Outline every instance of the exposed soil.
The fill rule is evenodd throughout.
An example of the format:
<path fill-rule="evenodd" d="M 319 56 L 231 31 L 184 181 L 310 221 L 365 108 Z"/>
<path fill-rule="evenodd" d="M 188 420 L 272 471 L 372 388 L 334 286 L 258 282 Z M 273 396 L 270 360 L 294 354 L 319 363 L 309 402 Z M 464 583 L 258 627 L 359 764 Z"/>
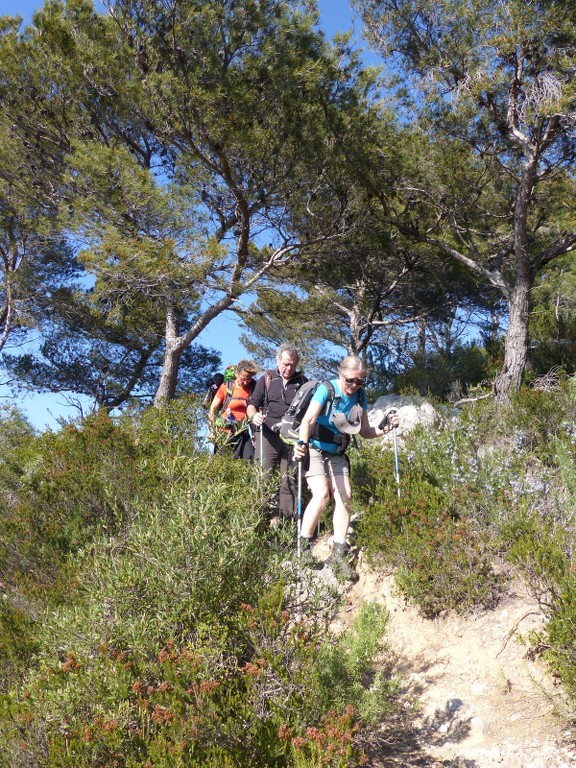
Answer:
<path fill-rule="evenodd" d="M 388 644 L 382 663 L 402 681 L 403 714 L 396 722 L 383 724 L 380 742 L 371 749 L 370 764 L 373 768 L 411 767 L 498 768 L 574 768 L 576 764 L 575 733 L 567 724 L 561 689 L 555 685 L 544 664 L 521 640 L 531 629 L 542 625 L 545 617 L 522 583 L 517 582 L 495 609 L 463 617 L 454 615 L 433 620 L 425 619 L 396 592 L 393 576 L 374 572 L 359 561 L 359 581 L 347 589 L 345 607 L 335 625 L 343 628 L 351 621 L 363 601 L 382 601 L 389 611 Z M 317 542 L 315 553 L 324 560 L 328 550 L 328 540 Z"/>

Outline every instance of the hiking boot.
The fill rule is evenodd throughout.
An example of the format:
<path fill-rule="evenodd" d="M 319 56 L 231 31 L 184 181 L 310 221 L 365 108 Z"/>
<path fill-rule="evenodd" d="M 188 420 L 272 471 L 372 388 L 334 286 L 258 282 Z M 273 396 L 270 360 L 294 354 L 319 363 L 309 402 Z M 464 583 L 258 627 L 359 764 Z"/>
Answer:
<path fill-rule="evenodd" d="M 302 536 L 300 539 L 300 565 L 305 568 L 308 568 L 312 570 L 321 570 L 324 564 L 313 555 L 311 543 L 312 539 Z"/>
<path fill-rule="evenodd" d="M 349 547 L 346 543 L 340 543 L 334 542 L 331 553 L 327 559 L 325 565 L 329 567 L 337 579 L 342 582 L 347 581 L 354 582 L 358 581 L 359 576 L 354 567 L 352 562 L 352 558 Z"/>

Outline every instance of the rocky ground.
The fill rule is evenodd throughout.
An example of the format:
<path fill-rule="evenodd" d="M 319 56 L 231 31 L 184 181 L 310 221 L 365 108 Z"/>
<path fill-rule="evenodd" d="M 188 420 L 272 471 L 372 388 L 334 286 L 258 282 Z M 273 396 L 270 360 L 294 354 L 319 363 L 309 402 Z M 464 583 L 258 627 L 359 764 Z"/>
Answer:
<path fill-rule="evenodd" d="M 344 627 L 353 618 L 363 600 L 383 601 L 389 612 L 388 645 L 383 662 L 402 682 L 405 717 L 384 726 L 380 743 L 371 750 L 370 765 L 374 768 L 440 768 L 576 768 L 576 733 L 567 724 L 561 691 L 554 683 L 540 659 L 529 652 L 520 637 L 543 623 L 544 615 L 521 583 L 517 583 L 496 609 L 464 617 L 454 616 L 433 620 L 424 619 L 396 593 L 392 575 L 376 574 L 359 561 L 360 580 L 346 591 L 346 606 L 336 624 Z M 325 538 L 317 543 L 314 553 L 324 560 L 330 548 Z"/>

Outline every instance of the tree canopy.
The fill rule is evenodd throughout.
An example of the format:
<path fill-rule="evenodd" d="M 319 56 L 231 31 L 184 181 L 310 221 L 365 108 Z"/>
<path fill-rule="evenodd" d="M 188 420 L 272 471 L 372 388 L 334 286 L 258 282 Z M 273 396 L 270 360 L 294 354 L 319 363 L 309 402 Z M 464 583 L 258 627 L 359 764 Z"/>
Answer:
<path fill-rule="evenodd" d="M 576 147 L 573 74 L 576 41 L 573 9 L 561 3 L 431 0 L 355 0 L 372 45 L 380 52 L 388 77 L 365 65 L 344 34 L 329 42 L 321 31 L 314 1 L 255 0 L 250 3 L 146 0 L 110 2 L 100 14 L 89 0 L 50 1 L 34 14 L 34 24 L 20 31 L 17 21 L 3 17 L 0 30 L 0 255 L 0 348 L 39 333 L 38 354 L 16 357 L 5 348 L 3 366 L 27 386 L 88 391 L 98 407 L 112 408 L 153 389 L 157 406 L 194 382 L 185 363 L 215 362 L 214 352 L 194 344 L 199 335 L 222 311 L 237 311 L 249 335 L 244 343 L 261 358 L 287 336 L 302 345 L 313 365 L 326 366 L 341 349 L 361 354 L 398 373 L 429 348 L 450 355 L 456 324 L 505 315 L 506 336 L 501 370 L 493 386 L 501 402 L 521 385 L 528 357 L 533 288 L 555 272 L 546 269 L 576 244 L 573 165 Z M 244 312 L 246 295 L 255 302 Z"/>
<path fill-rule="evenodd" d="M 527 4 L 518 0 L 502 3 L 490 0 L 460 3 L 453 0 L 356 0 L 355 6 L 360 12 L 374 45 L 393 62 L 415 96 L 413 112 L 419 119 L 432 163 L 417 163 L 400 179 L 396 190 L 403 189 L 405 206 L 390 213 L 402 231 L 419 241 L 436 246 L 483 278 L 484 282 L 498 290 L 508 305 L 508 326 L 502 371 L 495 384 L 496 395 L 502 400 L 520 386 L 526 364 L 530 296 L 536 274 L 549 263 L 573 248 L 576 241 L 573 168 L 576 146 L 573 73 L 576 55 L 574 8 L 569 4 L 551 2 Z"/>

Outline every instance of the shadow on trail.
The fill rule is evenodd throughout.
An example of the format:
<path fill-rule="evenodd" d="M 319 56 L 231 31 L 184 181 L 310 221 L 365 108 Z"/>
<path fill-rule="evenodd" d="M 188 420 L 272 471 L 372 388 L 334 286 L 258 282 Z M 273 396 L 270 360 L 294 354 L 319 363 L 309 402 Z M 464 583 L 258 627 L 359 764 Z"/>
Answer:
<path fill-rule="evenodd" d="M 456 756 L 449 759 L 439 759 L 430 754 L 432 750 L 447 744 L 457 744 L 467 739 L 471 732 L 470 720 L 459 720 L 459 713 L 464 704 L 459 698 L 449 699 L 443 709 L 436 709 L 434 714 L 423 720 L 418 711 L 418 701 L 426 687 L 443 673 L 433 672 L 432 665 L 416 664 L 418 676 L 411 679 L 410 673 L 415 671 L 414 659 L 409 664 L 404 658 L 388 658 L 385 664 L 389 676 L 402 678 L 403 682 L 399 700 L 404 702 L 404 709 L 395 712 L 380 724 L 379 728 L 370 734 L 364 746 L 370 768 L 480 768 L 478 761 Z"/>
<path fill-rule="evenodd" d="M 480 768 L 479 764 L 474 760 L 457 757 L 440 760 L 428 753 L 428 748 L 439 744 L 433 739 L 429 740 L 421 728 L 416 728 L 410 713 L 400 713 L 383 723 L 377 733 L 372 733 L 368 744 L 363 745 L 368 760 L 367 764 L 372 768 Z M 449 739 L 444 735 L 445 739 L 455 741 L 467 737 L 463 730 L 460 734 L 456 728 L 450 735 Z M 450 722 L 450 715 L 446 714 L 445 722 Z"/>

